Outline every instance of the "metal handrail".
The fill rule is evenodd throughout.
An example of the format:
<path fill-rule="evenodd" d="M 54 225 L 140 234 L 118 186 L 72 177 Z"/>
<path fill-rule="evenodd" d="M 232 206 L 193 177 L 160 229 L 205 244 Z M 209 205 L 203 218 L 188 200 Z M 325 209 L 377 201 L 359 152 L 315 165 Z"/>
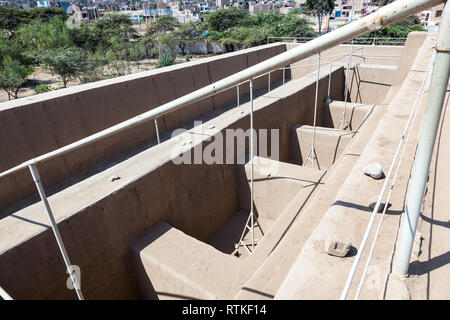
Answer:
<path fill-rule="evenodd" d="M 376 45 L 377 41 L 381 41 L 381 44 L 387 44 L 382 42 L 387 42 L 388 44 L 397 45 L 402 45 L 406 42 L 406 38 L 383 37 L 372 37 L 368 38 L 364 37 L 362 38 L 357 38 L 353 39 L 356 43 L 354 44 L 361 45 Z M 267 37 L 267 43 L 274 43 L 269 40 L 272 39 L 289 40 L 300 41 L 297 43 L 304 43 L 316 38 L 318 37 L 281 37 L 269 36 L 271 37 Z M 347 41 L 344 41 L 343 44 L 347 43 Z"/>

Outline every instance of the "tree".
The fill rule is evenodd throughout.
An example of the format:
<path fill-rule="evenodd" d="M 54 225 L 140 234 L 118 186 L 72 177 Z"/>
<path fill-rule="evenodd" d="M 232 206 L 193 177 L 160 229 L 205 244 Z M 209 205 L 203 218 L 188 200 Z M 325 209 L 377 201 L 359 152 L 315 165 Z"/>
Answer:
<path fill-rule="evenodd" d="M 214 41 L 218 41 L 224 45 L 227 51 L 233 51 L 235 44 L 239 47 L 249 47 L 266 43 L 268 37 L 302 37 L 315 35 L 311 27 L 311 23 L 305 19 L 301 18 L 294 14 L 285 15 L 275 11 L 266 13 L 260 13 L 246 17 L 233 23 L 233 26 L 221 31 L 216 31 L 208 35 L 209 40 Z"/>
<path fill-rule="evenodd" d="M 177 43 L 178 47 L 180 48 L 182 55 L 185 55 L 186 48 L 189 44 L 194 43 L 201 38 L 201 35 L 203 31 L 201 28 L 201 24 L 196 22 L 189 22 L 184 24 L 180 24 L 178 28 L 174 30 L 171 34 Z"/>
<path fill-rule="evenodd" d="M 236 45 L 242 48 L 246 48 L 266 43 L 267 38 L 270 34 L 270 30 L 266 27 L 257 28 L 240 26 L 241 27 L 236 27 L 225 32 L 224 33 L 219 41 L 227 47 L 231 46 Z"/>
<path fill-rule="evenodd" d="M 249 15 L 248 11 L 243 9 L 239 9 L 235 7 L 231 8 L 221 9 L 207 15 L 206 18 L 211 31 L 223 32 L 224 31 L 235 26 L 237 26 Z"/>
<path fill-rule="evenodd" d="M 150 35 L 163 34 L 174 30 L 180 25 L 178 21 L 175 17 L 171 16 L 159 16 L 155 21 L 151 23 L 148 30 L 147 31 Z"/>
<path fill-rule="evenodd" d="M 409 33 L 413 31 L 426 31 L 422 25 L 421 26 L 420 19 L 416 16 L 410 16 L 392 24 L 381 28 L 364 35 L 363 37 L 370 38 L 406 38 Z"/>
<path fill-rule="evenodd" d="M 11 40 L 15 38 L 15 32 L 21 25 L 28 24 L 33 21 L 38 22 L 48 22 L 52 18 L 56 17 L 63 21 L 67 19 L 67 15 L 63 8 L 57 8 L 53 7 L 49 8 L 36 8 L 28 10 L 15 8 L 11 7 L 0 7 L 0 29 L 5 30 L 8 36 Z"/>
<path fill-rule="evenodd" d="M 91 34 L 85 30 L 87 38 L 84 39 L 80 42 L 90 43 L 90 47 L 92 51 L 99 49 L 105 51 L 111 48 L 112 44 L 111 40 L 116 37 L 120 38 L 125 41 L 129 41 L 137 37 L 136 32 L 129 17 L 125 15 L 119 14 L 108 14 L 99 19 L 95 21 L 93 26 L 91 30 Z M 96 43 L 95 47 L 91 46 Z"/>
<path fill-rule="evenodd" d="M 304 9 L 305 13 L 309 15 L 316 16 L 318 20 L 318 24 L 319 36 L 321 35 L 321 30 L 323 17 L 324 15 L 328 15 L 332 13 L 336 4 L 335 5 L 334 0 L 306 0 Z"/>
<path fill-rule="evenodd" d="M 73 45 L 70 29 L 68 29 L 65 22 L 58 18 L 53 18 L 47 23 L 31 23 L 20 27 L 16 33 L 16 39 L 19 44 L 30 51 L 36 51 L 41 52 L 50 49 L 65 47 L 69 47 Z"/>
<path fill-rule="evenodd" d="M 13 96 L 15 100 L 18 96 L 19 89 L 27 82 L 26 77 L 34 71 L 34 69 L 25 65 L 14 59 L 9 56 L 3 57 L 0 70 L 0 87 L 7 92 L 9 101 Z"/>
<path fill-rule="evenodd" d="M 40 60 L 51 72 L 60 76 L 64 87 L 67 87 L 67 84 L 70 79 L 77 77 L 84 68 L 82 56 L 81 52 L 75 48 L 58 48 L 54 49 L 50 49 L 46 51 L 40 55 Z"/>

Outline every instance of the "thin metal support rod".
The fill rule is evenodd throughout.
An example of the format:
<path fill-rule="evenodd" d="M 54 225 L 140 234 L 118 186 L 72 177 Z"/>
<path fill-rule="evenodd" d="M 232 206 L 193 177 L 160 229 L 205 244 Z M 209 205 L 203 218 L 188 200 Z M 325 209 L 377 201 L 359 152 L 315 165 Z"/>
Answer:
<path fill-rule="evenodd" d="M 72 266 L 58 228 L 51 209 L 46 196 L 45 191 L 41 182 L 38 170 L 35 163 L 30 163 L 28 166 L 40 196 L 46 212 L 50 221 L 52 229 L 56 239 L 59 248 L 66 266 L 68 272 L 71 279 L 77 295 L 80 300 L 84 300 L 80 287 L 77 282 L 75 275 L 73 274 L 71 266 Z"/>
<path fill-rule="evenodd" d="M 160 144 L 160 139 L 158 127 L 157 118 L 154 119 L 156 133 L 157 139 L 158 144 Z"/>
<path fill-rule="evenodd" d="M 340 120 L 338 128 L 343 129 L 345 129 L 346 119 L 346 109 L 348 97 L 348 82 L 351 65 L 353 50 L 353 41 L 352 39 L 350 53 L 348 57 L 346 70 L 344 98 L 344 108 L 343 113 Z"/>
<path fill-rule="evenodd" d="M 250 144 L 250 150 L 251 172 L 251 182 L 250 187 L 251 191 L 250 208 L 251 226 L 252 248 L 252 253 L 254 250 L 254 207 L 253 203 L 254 197 L 254 160 L 253 162 L 254 154 L 254 120 L 253 115 L 254 111 L 253 96 L 253 81 L 251 78 L 249 82 L 250 88 Z"/>
<path fill-rule="evenodd" d="M 236 88 L 237 88 L 237 107 L 241 106 L 240 105 L 240 96 L 239 87 L 239 83 Z"/>
<path fill-rule="evenodd" d="M 328 84 L 328 88 L 327 99 L 326 101 L 328 104 L 331 103 L 331 96 L 330 98 L 331 92 L 331 84 L 332 72 L 333 62 L 331 62 L 330 65 L 330 69 L 328 77 L 329 79 Z"/>
<path fill-rule="evenodd" d="M 319 51 L 318 58 L 318 65 L 317 74 L 316 85 L 315 98 L 314 111 L 313 128 L 313 132 L 311 145 L 311 149 L 307 158 L 305 161 L 305 163 L 310 160 L 312 163 L 312 167 L 314 170 L 314 162 L 318 160 L 317 159 L 315 149 L 315 142 L 316 122 L 317 115 L 318 97 L 319 84 L 320 76 L 320 68 L 321 54 Z"/>
<path fill-rule="evenodd" d="M 241 235 L 239 242 L 234 245 L 237 250 L 241 244 L 250 254 L 253 253 L 257 239 L 255 239 L 254 233 L 255 223 L 261 231 L 262 236 L 264 236 L 264 233 L 254 213 L 254 160 L 255 154 L 254 129 L 254 120 L 253 113 L 254 115 L 253 92 L 253 79 L 249 79 L 250 91 L 250 149 L 249 151 L 251 171 L 250 174 L 250 213 L 245 224 L 244 229 Z M 250 233 L 251 237 L 250 241 L 251 241 L 250 250 L 249 246 L 244 239 L 247 229 Z"/>
<path fill-rule="evenodd" d="M 269 72 L 268 75 L 268 92 L 272 91 L 271 90 L 271 72 Z"/>
<path fill-rule="evenodd" d="M 286 69 L 287 68 L 283 68 L 283 82 L 282 83 L 284 86 L 285 82 L 285 77 L 286 71 L 285 73 Z"/>
<path fill-rule="evenodd" d="M 13 299 L 1 286 L 0 288 L 0 297 L 5 300 L 13 300 Z"/>
<path fill-rule="evenodd" d="M 450 34 L 448 31 L 450 27 L 450 6 L 448 1 L 444 8 L 443 14 L 436 44 L 436 55 L 426 107 L 423 119 L 409 186 L 405 211 L 402 217 L 402 221 L 400 230 L 397 253 L 394 263 L 393 272 L 401 276 L 408 275 L 411 254 L 416 230 L 428 177 L 429 170 L 444 101 L 447 89 L 450 73 Z"/>

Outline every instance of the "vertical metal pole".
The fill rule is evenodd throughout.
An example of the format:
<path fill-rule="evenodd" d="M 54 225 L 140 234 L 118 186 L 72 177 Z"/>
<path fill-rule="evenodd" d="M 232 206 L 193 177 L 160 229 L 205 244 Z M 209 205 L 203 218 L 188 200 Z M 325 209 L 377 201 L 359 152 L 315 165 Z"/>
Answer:
<path fill-rule="evenodd" d="M 329 104 L 330 102 L 331 104 L 331 97 L 330 99 L 331 89 L 331 82 L 332 70 L 333 62 L 331 62 L 330 65 L 329 77 L 328 88 L 328 93 L 326 102 Z"/>
<path fill-rule="evenodd" d="M 160 139 L 158 127 L 157 118 L 154 119 L 156 133 L 157 139 L 158 144 L 160 144 Z"/>
<path fill-rule="evenodd" d="M 448 31 L 450 27 L 450 6 L 448 2 L 445 6 L 437 39 L 435 65 L 433 69 L 430 88 L 428 96 L 415 158 L 410 182 L 405 211 L 402 218 L 397 254 L 394 264 L 393 272 L 399 275 L 407 275 L 418 220 L 423 199 L 424 192 L 428 178 L 428 174 L 441 114 L 450 74 L 450 34 Z"/>
<path fill-rule="evenodd" d="M 251 107 L 250 116 L 250 150 L 251 172 L 251 201 L 250 205 L 251 213 L 250 212 L 251 219 L 252 253 L 254 249 L 254 207 L 253 203 L 254 195 L 254 161 L 253 163 L 254 152 L 253 147 L 254 149 L 253 118 L 253 83 L 251 78 L 250 81 L 250 109 Z"/>
<path fill-rule="evenodd" d="M 346 113 L 346 109 L 348 97 L 348 81 L 351 64 L 353 49 L 353 41 L 352 39 L 351 45 L 351 49 L 350 53 L 348 57 L 346 71 L 345 83 L 344 100 L 344 110 L 340 120 L 339 127 L 340 128 L 344 129 L 345 128 L 344 124 L 345 124 Z"/>
<path fill-rule="evenodd" d="M 311 150 L 312 162 L 312 167 L 314 170 L 314 162 L 316 158 L 315 147 L 315 140 L 316 120 L 317 113 L 318 95 L 319 84 L 320 74 L 320 66 L 321 54 L 319 51 L 318 58 L 318 64 L 317 75 L 316 84 L 315 101 L 313 127 L 312 146 Z"/>
<path fill-rule="evenodd" d="M 236 88 L 237 88 L 237 107 L 241 106 L 240 105 L 240 98 L 239 87 L 239 83 Z"/>
<path fill-rule="evenodd" d="M 282 83 L 284 86 L 285 82 L 285 72 L 286 68 L 284 66 L 283 68 L 283 81 Z"/>
<path fill-rule="evenodd" d="M 268 92 L 272 91 L 271 90 L 271 72 L 269 72 L 268 75 Z"/>
<path fill-rule="evenodd" d="M 41 183 L 39 174 L 35 163 L 29 163 L 28 166 L 40 196 L 46 212 L 50 221 L 53 232 L 55 236 L 56 240 L 64 261 L 66 265 L 67 270 L 69 274 L 77 294 L 79 300 L 84 300 L 81 290 L 73 273 L 72 272 L 71 267 L 72 265 L 70 261 L 60 234 L 55 220 L 46 196 L 42 183 Z"/>

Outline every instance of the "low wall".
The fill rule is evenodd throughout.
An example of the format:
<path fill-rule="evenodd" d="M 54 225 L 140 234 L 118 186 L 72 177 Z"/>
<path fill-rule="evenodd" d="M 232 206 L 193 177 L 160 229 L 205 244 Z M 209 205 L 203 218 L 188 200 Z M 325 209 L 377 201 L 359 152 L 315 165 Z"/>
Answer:
<path fill-rule="evenodd" d="M 284 44 L 271 44 L 228 54 L 208 58 L 159 69 L 78 86 L 6 102 L 0 104 L 0 161 L 0 171 L 4 171 L 30 159 L 59 148 L 154 108 L 237 72 L 287 50 Z M 44 186 L 49 187 L 90 168 L 97 163 L 155 136 L 155 124 L 151 121 L 126 131 L 102 140 L 43 163 L 38 166 Z M 161 117 L 158 122 L 160 132 L 171 130 L 208 112 L 235 103 L 237 89 L 233 88 Z M 36 192 L 29 171 L 25 169 L 0 179 L 0 210 Z M 255 89 L 265 88 L 267 84 L 267 77 L 263 77 L 255 81 Z M 275 82 L 281 79 L 282 72 L 272 73 L 271 81 Z M 248 91 L 248 85 L 243 87 L 241 94 L 245 95 Z"/>
<path fill-rule="evenodd" d="M 391 88 L 393 77 L 396 71 L 396 67 L 392 66 L 376 65 L 362 64 L 358 66 L 354 66 L 349 74 L 349 91 L 350 101 L 355 103 L 376 104 L 382 104 Z"/>
<path fill-rule="evenodd" d="M 398 66 L 403 50 L 404 46 L 378 46 L 358 45 L 354 45 L 353 51 L 355 56 L 352 59 L 352 65 L 356 63 L 374 64 L 388 66 Z M 318 59 L 318 55 L 315 55 L 292 64 L 292 77 L 295 79 L 303 76 L 317 70 Z M 347 54 L 351 51 L 351 45 L 340 45 L 324 51 L 321 55 L 321 66 L 329 65 L 329 63 Z M 348 57 L 346 56 L 334 62 L 339 66 L 346 65 L 348 61 Z M 302 44 L 285 43 L 288 50 L 289 50 Z M 358 57 L 362 55 L 365 59 Z"/>
<path fill-rule="evenodd" d="M 115 166 L 114 170 L 124 176 L 115 184 L 107 182 L 111 173 L 107 171 L 99 173 L 89 181 L 82 181 L 68 190 L 63 190 L 49 199 L 56 216 L 61 234 L 72 262 L 82 269 L 82 289 L 86 299 L 116 299 L 139 298 L 138 282 L 132 260 L 131 245 L 147 228 L 162 220 L 189 235 L 203 241 L 212 236 L 239 207 L 236 165 L 175 165 L 171 160 L 171 151 L 177 139 L 170 139 L 155 147 L 144 151 L 139 159 L 131 158 Z M 0 243 L 0 282 L 3 288 L 16 299 L 75 299 L 74 292 L 66 288 L 67 274 L 51 230 L 35 220 L 45 215 L 39 202 L 15 214 L 0 220 L 0 233 L 6 230 L 14 230 L 13 234 L 6 232 Z M 295 124 L 312 124 L 315 93 L 315 74 L 286 84 L 255 100 L 254 129 L 279 129 L 280 161 L 287 161 L 289 157 L 291 127 Z M 250 122 L 248 112 L 241 113 L 234 109 L 213 119 L 217 131 L 224 133 L 226 129 L 248 129 Z M 319 98 L 322 102 L 327 96 L 328 75 L 323 73 L 319 85 Z M 342 99 L 343 81 L 338 81 L 331 94 L 337 99 Z M 333 78 L 343 80 L 344 75 L 343 68 L 333 71 Z M 209 135 L 200 135 L 204 147 L 210 145 Z M 318 108 L 317 121 L 322 122 L 322 108 Z"/>

